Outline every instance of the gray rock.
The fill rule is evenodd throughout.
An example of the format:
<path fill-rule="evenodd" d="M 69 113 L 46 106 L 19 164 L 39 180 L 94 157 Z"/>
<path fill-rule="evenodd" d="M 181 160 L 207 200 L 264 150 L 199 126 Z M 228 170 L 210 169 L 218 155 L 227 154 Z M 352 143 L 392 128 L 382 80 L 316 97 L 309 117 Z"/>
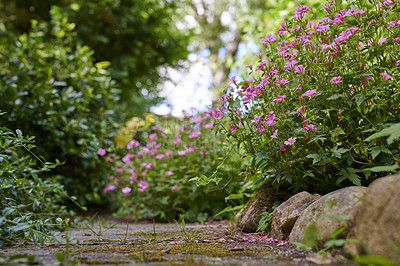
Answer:
<path fill-rule="evenodd" d="M 272 212 L 272 208 L 274 203 L 280 199 L 278 195 L 276 190 L 269 183 L 265 183 L 256 193 L 252 199 L 248 203 L 245 208 L 241 212 L 241 214 L 238 220 L 237 225 L 238 229 L 242 230 L 243 232 L 250 233 L 256 232 L 259 222 L 261 218 L 261 213 L 266 212 L 264 211 Z"/>
<path fill-rule="evenodd" d="M 355 225 L 348 235 L 348 239 L 357 239 L 361 242 L 357 243 L 353 241 L 347 241 L 344 250 L 352 255 L 363 254 L 370 254 L 382 256 L 390 259 L 396 262 L 396 265 L 400 265 L 400 175 L 398 174 L 377 179 L 370 184 L 368 192 L 363 200 L 358 213 L 355 219 Z"/>
<path fill-rule="evenodd" d="M 319 233 L 319 240 L 321 244 L 332 238 L 329 236 L 338 228 L 343 225 L 344 229 L 338 237 L 340 238 L 345 237 L 353 225 L 355 217 L 361 203 L 362 198 L 368 189 L 365 187 L 352 186 L 337 190 L 323 196 L 308 206 L 303 212 L 297 220 L 288 239 L 292 242 L 302 242 L 303 240 L 304 232 L 308 226 L 314 224 L 318 227 Z M 326 217 L 326 215 L 348 215 L 350 219 L 344 220 L 333 219 Z"/>
<path fill-rule="evenodd" d="M 311 194 L 305 191 L 303 191 L 294 195 L 286 201 L 279 205 L 273 212 L 273 216 L 271 226 L 271 236 L 274 238 L 279 239 L 285 236 L 290 233 L 294 225 L 298 218 L 307 207 L 312 203 L 321 197 L 319 194 Z"/>

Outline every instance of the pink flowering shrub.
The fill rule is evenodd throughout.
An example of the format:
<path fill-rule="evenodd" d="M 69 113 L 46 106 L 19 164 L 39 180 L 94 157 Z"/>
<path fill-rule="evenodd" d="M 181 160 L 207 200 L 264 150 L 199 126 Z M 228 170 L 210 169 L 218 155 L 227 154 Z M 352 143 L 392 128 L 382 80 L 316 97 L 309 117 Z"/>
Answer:
<path fill-rule="evenodd" d="M 249 78 L 243 82 L 231 77 L 225 94 L 221 96 L 215 108 L 207 112 L 218 124 L 229 120 L 230 126 L 220 128 L 245 149 L 247 155 L 252 158 L 251 169 L 263 173 L 263 180 L 272 180 L 275 185 L 295 191 L 306 190 L 325 193 L 342 186 L 355 185 L 366 185 L 379 176 L 387 174 L 388 168 L 381 168 L 399 161 L 399 140 L 389 144 L 380 138 L 365 142 L 366 137 L 400 121 L 400 68 L 400 24 L 398 0 L 363 1 L 347 1 L 345 6 L 339 1 L 328 1 L 322 9 L 326 14 L 320 18 L 313 18 L 311 7 L 299 6 L 288 21 L 284 22 L 276 35 L 269 34 L 262 40 L 265 50 L 255 56 L 257 61 L 244 69 L 249 72 Z"/>
<path fill-rule="evenodd" d="M 147 129 L 138 129 L 136 139 L 132 139 L 118 155 L 107 153 L 108 157 L 104 159 L 116 165 L 113 175 L 109 177 L 109 182 L 104 188 L 104 192 L 112 194 L 114 198 L 114 203 L 118 206 L 117 216 L 134 214 L 138 219 L 151 217 L 166 221 L 177 218 L 179 213 L 183 213 L 186 220 L 199 221 L 211 218 L 218 212 L 225 207 L 225 197 L 234 192 L 242 178 L 238 175 L 241 171 L 241 163 L 240 158 L 225 159 L 226 165 L 220 168 L 218 173 L 219 177 L 225 181 L 205 187 L 188 181 L 200 175 L 211 175 L 229 152 L 227 146 L 218 134 L 210 134 L 210 130 L 213 126 L 212 120 L 203 114 L 190 115 L 186 113 L 183 118 L 167 117 L 154 117 L 154 122 L 148 125 Z M 98 152 L 105 157 L 105 151 Z"/>

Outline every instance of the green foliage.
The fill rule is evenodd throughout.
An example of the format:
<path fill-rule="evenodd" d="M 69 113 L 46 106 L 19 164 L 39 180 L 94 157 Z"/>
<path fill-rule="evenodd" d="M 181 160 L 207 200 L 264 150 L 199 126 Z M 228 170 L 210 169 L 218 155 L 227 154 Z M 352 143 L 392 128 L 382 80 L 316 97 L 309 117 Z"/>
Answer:
<path fill-rule="evenodd" d="M 204 114 L 191 115 L 186 113 L 183 118 L 165 117 L 155 117 L 152 123 L 140 129 L 136 127 L 136 134 L 135 139 L 129 142 L 126 149 L 120 151 L 122 158 L 117 155 L 113 156 L 110 149 L 108 152 L 110 156 L 106 158 L 107 162 L 113 160 L 117 167 L 108 184 L 104 189 L 114 196 L 114 201 L 119 209 L 115 215 L 135 215 L 137 219 L 153 217 L 158 221 L 169 221 L 177 218 L 180 213 L 189 221 L 203 221 L 215 214 L 224 207 L 224 199 L 228 194 L 233 194 L 243 178 L 239 176 L 243 162 L 238 156 L 233 157 L 218 169 L 206 187 L 198 186 L 202 181 L 194 182 L 194 178 L 201 175 L 210 176 L 225 158 L 229 152 L 220 135 L 209 134 L 209 128 L 213 126 Z M 222 176 L 225 182 L 219 181 Z M 148 123 L 136 122 L 143 125 Z M 148 117 L 145 121 L 152 121 Z M 224 214 L 221 218 L 227 218 Z"/>
<path fill-rule="evenodd" d="M 358 255 L 353 258 L 353 260 L 357 263 L 369 265 L 386 266 L 393 266 L 397 264 L 393 261 L 384 257 L 376 255 Z"/>
<path fill-rule="evenodd" d="M 319 238 L 319 229 L 317 225 L 313 223 L 314 224 L 311 224 L 305 229 L 303 237 L 302 242 L 292 242 L 296 247 L 297 248 L 303 249 L 307 251 L 309 251 L 317 247 Z"/>
<path fill-rule="evenodd" d="M 189 36 L 184 30 L 179 30 L 176 25 L 179 15 L 179 4 L 175 1 L 145 0 L 147 1 L 127 0 L 122 1 L 116 0 L 59 0 L 41 1 L 35 0 L 25 1 L 11 0 L 6 3 L 0 3 L 0 12 L 5 15 L 3 22 L 7 31 L 14 31 L 20 34 L 28 32 L 30 28 L 29 19 L 34 19 L 42 22 L 61 21 L 65 18 L 76 25 L 77 38 L 79 42 L 90 47 L 94 52 L 93 56 L 97 62 L 106 61 L 112 62 L 110 70 L 113 79 L 119 82 L 123 97 L 120 98 L 118 107 L 124 112 L 128 110 L 137 112 L 145 110 L 158 99 L 155 92 L 158 84 L 163 78 L 158 71 L 158 67 L 176 65 L 178 60 L 185 59 L 188 53 L 187 48 Z M 142 93 L 142 88 L 147 95 L 144 99 Z"/>
<path fill-rule="evenodd" d="M 298 7 L 292 18 L 284 23 L 276 36 L 271 34 L 264 38 L 265 50 L 257 56 L 259 60 L 249 67 L 249 78 L 241 82 L 232 78 L 226 93 L 220 99 L 220 105 L 209 112 L 217 122 L 222 121 L 220 128 L 232 137 L 235 142 L 243 147 L 252 159 L 251 169 L 261 172 L 264 176 L 261 181 L 269 179 L 277 186 L 289 189 L 294 192 L 304 190 L 312 192 L 326 193 L 338 188 L 351 185 L 366 185 L 389 171 L 396 171 L 399 153 L 397 133 L 392 134 L 386 143 L 379 138 L 397 128 L 387 129 L 377 135 L 375 133 L 400 121 L 399 64 L 400 27 L 397 22 L 399 18 L 398 7 L 395 3 L 379 4 L 374 1 L 334 1 L 326 4 L 324 17 L 320 18 L 309 15 L 307 7 Z M 229 129 L 225 127 L 226 120 L 231 124 Z"/>
<path fill-rule="evenodd" d="M 17 129 L 15 133 L 9 129 L 2 127 L 0 129 L 0 192 L 1 196 L 0 200 L 0 246 L 2 246 L 7 242 L 12 242 L 18 239 L 22 239 L 33 242 L 43 244 L 48 232 L 60 229 L 64 222 L 63 218 L 67 213 L 66 207 L 61 204 L 62 200 L 67 197 L 74 201 L 75 197 L 69 197 L 62 185 L 58 184 L 55 179 L 48 179 L 44 180 L 38 176 L 45 172 L 49 171 L 60 165 L 60 163 L 53 164 L 38 158 L 32 151 L 34 147 L 34 137 L 23 137 L 21 130 Z M 40 167 L 35 167 L 35 157 L 40 160 Z"/>
<path fill-rule="evenodd" d="M 272 211 L 270 212 L 265 212 L 261 213 L 261 218 L 259 222 L 259 224 L 257 228 L 257 232 L 267 231 L 271 229 L 271 224 L 273 216 L 273 210 L 279 206 L 279 202 L 275 202 L 272 208 Z"/>
<path fill-rule="evenodd" d="M 78 196 L 82 202 L 103 203 L 100 192 L 105 183 L 108 166 L 99 161 L 96 152 L 100 145 L 110 144 L 113 130 L 115 126 L 112 106 L 118 98 L 118 92 L 113 86 L 113 82 L 107 75 L 101 64 L 94 65 L 92 57 L 93 52 L 86 46 L 77 45 L 74 39 L 73 24 L 64 19 L 54 26 L 51 33 L 46 25 L 33 22 L 33 31 L 18 37 L 3 31 L 0 32 L 0 92 L 0 108 L 8 113 L 0 117 L 0 124 L 7 127 L 18 128 L 29 135 L 40 136 L 36 143 L 38 153 L 52 161 L 59 160 L 66 163 L 52 171 L 51 176 L 57 175 L 58 182 L 64 185 L 67 191 Z M 51 38 L 45 38 L 45 34 L 50 34 Z M 53 183 L 53 177 L 49 177 L 49 182 Z"/>

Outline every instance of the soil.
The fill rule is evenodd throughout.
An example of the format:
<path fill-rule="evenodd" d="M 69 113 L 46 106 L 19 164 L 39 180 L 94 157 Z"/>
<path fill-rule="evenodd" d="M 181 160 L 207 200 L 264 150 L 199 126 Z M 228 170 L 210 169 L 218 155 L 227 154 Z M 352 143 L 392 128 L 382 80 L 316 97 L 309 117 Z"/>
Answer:
<path fill-rule="evenodd" d="M 79 265 L 187 265 L 195 266 L 200 265 L 315 265 L 319 264 L 346 265 L 352 264 L 337 253 L 334 257 L 324 258 L 315 253 L 310 253 L 297 249 L 293 245 L 273 240 L 262 233 L 252 234 L 239 233 L 231 229 L 228 222 L 211 222 L 200 224 L 184 224 L 121 223 L 114 223 L 110 221 L 91 225 L 82 224 L 77 228 L 71 229 L 61 235 L 64 240 L 64 244 L 48 241 L 42 246 L 30 244 L 22 244 L 0 249 L 0 264 L 20 265 L 29 263 L 26 258 L 14 259 L 13 255 L 20 254 L 35 255 L 31 257 L 31 262 L 41 265 L 56 265 L 72 263 Z"/>

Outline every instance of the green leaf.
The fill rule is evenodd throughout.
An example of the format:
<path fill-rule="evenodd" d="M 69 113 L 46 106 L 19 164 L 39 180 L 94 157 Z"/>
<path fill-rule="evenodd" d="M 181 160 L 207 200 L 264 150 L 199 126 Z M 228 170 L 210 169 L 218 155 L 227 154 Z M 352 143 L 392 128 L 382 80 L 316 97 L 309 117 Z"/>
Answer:
<path fill-rule="evenodd" d="M 16 129 L 16 132 L 19 138 L 20 137 L 21 139 L 22 135 L 22 131 L 18 129 Z"/>
<path fill-rule="evenodd" d="M 60 252 L 57 252 L 56 255 L 55 254 L 57 260 L 61 263 L 63 263 L 65 258 L 65 257 L 64 253 Z"/>
<path fill-rule="evenodd" d="M 349 220 L 350 216 L 348 215 L 344 215 L 330 214 L 326 214 L 328 215 L 324 215 L 324 217 L 335 220 L 341 221 L 345 220 Z"/>
<path fill-rule="evenodd" d="M 358 255 L 352 258 L 357 263 L 369 265 L 390 266 L 394 266 L 395 264 L 395 262 L 391 260 L 381 256 L 373 255 Z"/>
<path fill-rule="evenodd" d="M 366 139 L 365 140 L 365 141 L 369 141 L 382 137 L 389 136 L 387 140 L 387 143 L 390 145 L 396 138 L 400 137 L 400 123 L 398 123 L 382 130 L 381 131 L 370 136 Z"/>
<path fill-rule="evenodd" d="M 339 159 L 341 159 L 343 153 L 347 152 L 348 150 L 349 149 L 340 148 L 338 149 L 336 145 L 332 150 L 331 148 L 332 154 L 332 155 Z"/>
<path fill-rule="evenodd" d="M 243 198 L 243 194 L 230 194 L 229 196 L 225 197 L 225 201 L 226 200 L 232 199 L 231 200 L 237 199 L 241 199 Z"/>
<path fill-rule="evenodd" d="M 234 206 L 236 207 L 229 206 L 225 208 L 213 216 L 215 217 L 221 214 L 226 212 L 230 212 L 242 209 L 243 207 L 243 205 L 238 205 L 240 206 Z"/>
<path fill-rule="evenodd" d="M 343 94 L 336 94 L 332 95 L 332 96 L 327 98 L 327 100 L 333 100 L 343 97 Z"/>
<path fill-rule="evenodd" d="M 393 164 L 395 165 L 381 166 L 377 166 L 369 168 L 364 169 L 361 171 L 365 171 L 378 172 L 393 172 L 398 169 L 399 169 L 399 165 L 397 164 Z"/>
<path fill-rule="evenodd" d="M 339 226 L 341 227 L 338 227 L 335 231 L 331 233 L 330 237 L 334 238 L 338 236 L 342 231 L 343 233 L 343 231 L 345 227 L 343 226 Z"/>
<path fill-rule="evenodd" d="M 319 154 L 309 154 L 305 157 L 313 159 L 313 164 L 315 164 L 325 159 L 325 157 L 323 155 Z"/>
<path fill-rule="evenodd" d="M 13 214 L 15 211 L 15 209 L 7 207 L 2 211 L 2 216 L 6 217 L 11 214 Z"/>
<path fill-rule="evenodd" d="M 10 256 L 8 260 L 10 261 L 22 259 L 27 257 L 27 255 L 25 254 L 17 254 Z"/>
<path fill-rule="evenodd" d="M 312 250 L 312 247 L 309 246 L 303 243 L 299 242 L 291 242 L 291 244 L 296 245 L 294 246 L 298 249 L 302 249 L 308 251 Z"/>
<path fill-rule="evenodd" d="M 32 226 L 30 225 L 25 223 L 22 223 L 18 224 L 14 226 L 9 227 L 9 228 L 12 232 L 16 232 L 23 231 L 30 228 Z"/>
<path fill-rule="evenodd" d="M 355 97 L 357 105 L 361 105 L 362 103 L 366 98 L 366 96 L 362 93 L 360 93 L 355 96 Z"/>
<path fill-rule="evenodd" d="M 27 255 L 27 261 L 29 265 L 39 264 L 39 260 L 38 257 L 37 257 L 34 255 Z"/>
<path fill-rule="evenodd" d="M 338 174 L 339 176 L 336 183 L 338 185 L 343 181 L 347 179 L 348 179 L 354 184 L 358 186 L 361 186 L 361 177 L 355 173 L 359 172 L 359 170 L 358 170 L 350 167 L 344 170 L 343 168 Z"/>
<path fill-rule="evenodd" d="M 386 153 L 391 155 L 392 154 L 390 150 L 383 146 L 377 146 L 379 147 L 375 147 L 371 148 L 371 154 L 373 159 L 375 159 L 381 152 Z"/>
<path fill-rule="evenodd" d="M 332 239 L 334 240 L 330 240 L 324 243 L 324 247 L 327 248 L 342 247 L 346 242 L 346 240 L 344 239 Z"/>
<path fill-rule="evenodd" d="M 302 243 L 310 247 L 316 247 L 318 243 L 319 235 L 319 230 L 316 224 L 312 223 L 305 229 Z"/>

